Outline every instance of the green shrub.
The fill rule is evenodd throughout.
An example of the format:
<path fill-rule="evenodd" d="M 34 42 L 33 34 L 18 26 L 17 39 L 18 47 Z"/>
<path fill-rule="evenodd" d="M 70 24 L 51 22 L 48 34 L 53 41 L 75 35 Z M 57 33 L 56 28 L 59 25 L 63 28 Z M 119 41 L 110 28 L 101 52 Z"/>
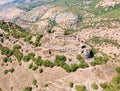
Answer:
<path fill-rule="evenodd" d="M 9 56 L 8 61 L 8 62 L 12 63 L 12 60 Z"/>
<path fill-rule="evenodd" d="M 9 57 L 12 56 L 13 53 L 12 52 L 9 48 L 6 47 L 2 47 L 1 52 L 2 55 L 5 55 Z"/>
<path fill-rule="evenodd" d="M 66 61 L 66 57 L 63 55 L 57 55 L 55 58 L 55 60 L 64 61 Z"/>
<path fill-rule="evenodd" d="M 13 49 L 20 49 L 22 47 L 19 45 L 14 45 Z"/>
<path fill-rule="evenodd" d="M 77 57 L 78 60 L 82 63 L 84 63 L 85 62 L 83 57 L 82 56 L 78 54 Z"/>
<path fill-rule="evenodd" d="M 35 57 L 34 61 L 37 66 L 41 66 L 43 63 L 43 59 L 42 61 L 40 57 L 36 58 Z"/>
<path fill-rule="evenodd" d="M 36 66 L 32 66 L 32 70 L 34 71 L 38 68 Z"/>
<path fill-rule="evenodd" d="M 26 87 L 22 90 L 25 91 L 32 91 L 32 87 Z"/>
<path fill-rule="evenodd" d="M 33 53 L 28 53 L 28 57 L 32 59 L 33 57 L 34 59 L 35 54 Z"/>
<path fill-rule="evenodd" d="M 3 57 L 3 61 L 5 64 L 8 60 L 8 58 L 6 56 L 4 59 Z"/>
<path fill-rule="evenodd" d="M 117 67 L 116 70 L 117 73 L 120 74 L 120 67 Z"/>
<path fill-rule="evenodd" d="M 68 85 L 69 87 L 73 87 L 73 82 L 69 82 Z"/>
<path fill-rule="evenodd" d="M 71 63 L 70 68 L 72 72 L 76 71 L 79 67 L 77 64 L 72 64 Z"/>
<path fill-rule="evenodd" d="M 81 68 L 88 68 L 90 66 L 86 63 L 80 63 L 79 66 Z"/>
<path fill-rule="evenodd" d="M 37 80 L 34 79 L 32 82 L 34 86 L 35 85 L 36 87 L 37 83 Z"/>
<path fill-rule="evenodd" d="M 51 61 L 47 60 L 44 60 L 43 63 L 44 66 L 47 67 L 53 67 L 54 65 Z"/>
<path fill-rule="evenodd" d="M 76 91 L 88 91 L 84 85 L 76 85 L 75 87 Z"/>
<path fill-rule="evenodd" d="M 65 61 L 55 60 L 54 63 L 57 67 L 58 66 L 62 67 L 66 64 Z"/>
<path fill-rule="evenodd" d="M 45 87 L 48 87 L 48 84 L 45 84 Z"/>
<path fill-rule="evenodd" d="M 98 56 L 100 57 L 95 56 L 94 59 L 94 61 L 90 63 L 92 66 L 100 65 L 101 64 L 105 64 L 108 60 L 108 58 L 106 57 Z"/>
<path fill-rule="evenodd" d="M 30 64 L 29 65 L 29 69 L 32 69 L 33 65 L 32 63 Z"/>
<path fill-rule="evenodd" d="M 0 90 L 1 91 L 3 91 L 1 87 Z"/>
<path fill-rule="evenodd" d="M 4 75 L 6 75 L 9 71 L 8 70 L 4 70 Z"/>
<path fill-rule="evenodd" d="M 30 41 L 32 37 L 32 35 L 30 35 L 25 38 L 24 39 L 25 42 L 30 42 Z"/>
<path fill-rule="evenodd" d="M 12 51 L 14 55 L 17 59 L 19 61 L 21 61 L 23 57 L 23 53 L 19 52 L 21 51 L 17 49 L 13 49 Z"/>
<path fill-rule="evenodd" d="M 90 86 L 94 89 L 97 90 L 98 88 L 97 84 L 95 83 L 94 83 Z"/>
<path fill-rule="evenodd" d="M 108 84 L 106 83 L 101 83 L 100 86 L 104 89 L 108 87 Z"/>
<path fill-rule="evenodd" d="M 30 59 L 30 57 L 28 56 L 24 56 L 23 59 L 23 61 L 28 62 Z"/>
<path fill-rule="evenodd" d="M 42 73 L 43 71 L 42 67 L 41 69 L 40 67 L 39 72 Z"/>
<path fill-rule="evenodd" d="M 9 72 L 13 73 L 14 72 L 14 68 L 10 68 L 12 69 L 9 69 Z"/>
<path fill-rule="evenodd" d="M 65 72 L 71 72 L 71 69 L 69 65 L 67 64 L 66 64 L 61 68 L 63 68 L 67 71 Z"/>

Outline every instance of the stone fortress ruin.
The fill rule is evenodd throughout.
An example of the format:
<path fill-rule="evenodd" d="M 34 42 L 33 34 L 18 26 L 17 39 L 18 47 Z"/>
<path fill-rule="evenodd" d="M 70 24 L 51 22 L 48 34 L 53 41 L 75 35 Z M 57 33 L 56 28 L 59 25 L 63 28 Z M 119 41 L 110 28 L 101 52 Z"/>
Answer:
<path fill-rule="evenodd" d="M 48 55 L 44 57 L 46 58 L 47 57 L 49 58 L 56 55 L 64 55 L 69 59 L 71 59 L 76 60 L 76 56 L 79 54 L 83 56 L 85 59 L 92 58 L 93 56 L 93 54 L 90 47 L 89 46 L 85 44 L 84 40 L 80 39 L 81 38 L 77 35 L 71 34 L 73 35 L 65 35 L 61 32 L 57 32 L 49 34 L 44 35 L 44 36 L 41 41 L 42 43 L 41 42 L 43 49 L 42 51 L 43 55 Z"/>

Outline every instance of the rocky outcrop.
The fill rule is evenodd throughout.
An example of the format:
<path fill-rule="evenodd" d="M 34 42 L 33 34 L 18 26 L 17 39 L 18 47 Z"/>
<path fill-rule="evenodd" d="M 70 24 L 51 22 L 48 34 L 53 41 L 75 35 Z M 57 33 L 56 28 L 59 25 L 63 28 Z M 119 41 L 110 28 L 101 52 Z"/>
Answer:
<path fill-rule="evenodd" d="M 42 33 L 42 34 L 46 33 L 46 30 L 49 30 L 51 28 L 51 24 L 50 24 L 49 20 L 44 20 L 36 23 L 30 28 L 33 33 Z"/>
<path fill-rule="evenodd" d="M 63 28 L 70 29 L 76 29 L 78 24 L 79 24 L 80 20 L 79 20 L 77 15 L 71 14 L 73 13 L 63 12 L 65 13 L 61 13 L 56 16 L 55 20 L 57 24 Z"/>
<path fill-rule="evenodd" d="M 106 8 L 110 7 L 110 6 L 114 7 L 115 5 L 120 3 L 120 0 L 103 0 L 99 2 L 96 6 L 97 7 L 102 6 Z"/>
<path fill-rule="evenodd" d="M 82 46 L 81 47 L 81 51 L 80 49 L 81 55 L 85 58 L 93 58 L 94 56 L 94 55 L 91 48 L 85 45 L 84 45 Z"/>

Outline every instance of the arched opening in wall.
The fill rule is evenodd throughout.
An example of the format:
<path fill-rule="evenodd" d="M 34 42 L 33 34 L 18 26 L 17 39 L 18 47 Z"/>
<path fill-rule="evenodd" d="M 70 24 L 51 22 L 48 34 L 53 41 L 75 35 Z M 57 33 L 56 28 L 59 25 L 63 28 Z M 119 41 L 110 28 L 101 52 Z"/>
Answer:
<path fill-rule="evenodd" d="M 89 54 L 88 53 L 88 58 L 93 58 L 94 56 L 94 54 L 91 50 Z"/>

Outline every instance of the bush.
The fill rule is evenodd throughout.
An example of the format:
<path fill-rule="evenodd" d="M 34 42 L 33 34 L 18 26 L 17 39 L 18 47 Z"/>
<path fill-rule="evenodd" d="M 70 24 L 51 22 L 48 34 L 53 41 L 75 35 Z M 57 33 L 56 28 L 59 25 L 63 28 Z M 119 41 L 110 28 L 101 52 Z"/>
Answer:
<path fill-rule="evenodd" d="M 30 42 L 30 41 L 32 37 L 32 35 L 27 36 L 24 40 L 26 42 Z"/>
<path fill-rule="evenodd" d="M 101 64 L 105 64 L 108 60 L 108 58 L 106 57 L 98 56 L 100 57 L 95 56 L 94 59 L 94 61 L 90 63 L 92 66 L 100 65 Z"/>
<path fill-rule="evenodd" d="M 36 35 L 36 41 L 32 44 L 36 47 L 41 45 L 40 40 L 43 36 L 44 35 Z"/>
<path fill-rule="evenodd" d="M 34 71 L 38 68 L 36 66 L 32 66 L 32 70 Z"/>
<path fill-rule="evenodd" d="M 116 70 L 117 73 L 120 74 L 120 67 L 117 67 Z"/>
<path fill-rule="evenodd" d="M 3 91 L 1 87 L 0 90 L 1 91 Z"/>
<path fill-rule="evenodd" d="M 104 89 L 108 87 L 108 84 L 106 83 L 101 83 L 100 86 Z"/>
<path fill-rule="evenodd" d="M 28 56 L 24 56 L 23 59 L 23 61 L 28 62 L 30 59 L 30 57 Z"/>
<path fill-rule="evenodd" d="M 67 29 L 65 30 L 64 31 L 64 35 L 70 35 L 72 32 L 72 30 Z"/>
<path fill-rule="evenodd" d="M 13 53 L 12 52 L 9 48 L 6 47 L 2 47 L 1 52 L 2 55 L 5 55 L 9 57 L 12 56 Z"/>
<path fill-rule="evenodd" d="M 34 86 L 35 85 L 36 87 L 37 83 L 37 80 L 34 79 L 32 82 Z"/>
<path fill-rule="evenodd" d="M 71 69 L 69 65 L 67 64 L 66 64 L 61 68 L 63 68 L 67 71 L 65 72 L 71 72 Z"/>
<path fill-rule="evenodd" d="M 76 85 L 75 87 L 76 91 L 88 91 L 84 85 Z"/>
<path fill-rule="evenodd" d="M 47 60 L 44 60 L 43 63 L 44 66 L 47 67 L 53 67 L 54 65 L 51 61 Z"/>
<path fill-rule="evenodd" d="M 78 54 L 77 57 L 78 60 L 82 63 L 84 63 L 85 62 L 83 57 L 82 56 Z"/>
<path fill-rule="evenodd" d="M 43 63 L 43 59 L 42 61 L 40 57 L 36 58 L 35 57 L 34 61 L 37 66 L 41 66 Z"/>
<path fill-rule="evenodd" d="M 14 68 L 10 68 L 12 69 L 9 69 L 9 72 L 13 73 L 14 72 Z"/>
<path fill-rule="evenodd" d="M 43 71 L 42 67 L 41 69 L 40 67 L 39 72 L 42 73 Z"/>
<path fill-rule="evenodd" d="M 81 68 L 88 68 L 90 66 L 86 63 L 80 63 L 79 66 Z"/>
<path fill-rule="evenodd" d="M 73 82 L 70 82 L 68 83 L 69 87 L 73 87 Z"/>
<path fill-rule="evenodd" d="M 48 84 L 45 84 L 45 87 L 48 87 Z"/>
<path fill-rule="evenodd" d="M 94 83 L 90 86 L 94 89 L 97 90 L 98 88 L 97 84 L 95 83 Z"/>
<path fill-rule="evenodd" d="M 8 70 L 4 70 L 4 75 L 6 75 L 9 71 Z"/>
<path fill-rule="evenodd" d="M 29 63 L 29 68 L 30 70 L 33 66 L 32 62 L 30 65 Z"/>
<path fill-rule="evenodd" d="M 8 58 L 6 56 L 4 59 L 3 57 L 3 61 L 5 64 L 8 60 Z"/>
<path fill-rule="evenodd" d="M 25 91 L 32 91 L 32 87 L 26 87 L 22 90 Z"/>
<path fill-rule="evenodd" d="M 79 67 L 77 64 L 72 64 L 71 63 L 70 68 L 72 72 L 76 71 Z"/>
<path fill-rule="evenodd" d="M 9 56 L 8 61 L 8 62 L 12 63 L 12 60 Z"/>
<path fill-rule="evenodd" d="M 33 53 L 28 53 L 28 57 L 32 59 L 33 57 L 34 59 L 35 54 Z"/>
<path fill-rule="evenodd" d="M 66 61 L 66 57 L 63 55 L 57 55 L 55 58 L 55 60 L 64 61 Z"/>
<path fill-rule="evenodd" d="M 13 49 L 20 49 L 22 47 L 19 45 L 14 45 Z"/>
<path fill-rule="evenodd" d="M 17 49 L 13 49 L 12 51 L 14 55 L 17 59 L 19 61 L 21 61 L 23 57 L 23 53 L 19 52 L 21 51 Z"/>
<path fill-rule="evenodd" d="M 58 66 L 62 67 L 66 64 L 65 61 L 63 61 L 55 60 L 54 63 L 57 67 Z"/>

